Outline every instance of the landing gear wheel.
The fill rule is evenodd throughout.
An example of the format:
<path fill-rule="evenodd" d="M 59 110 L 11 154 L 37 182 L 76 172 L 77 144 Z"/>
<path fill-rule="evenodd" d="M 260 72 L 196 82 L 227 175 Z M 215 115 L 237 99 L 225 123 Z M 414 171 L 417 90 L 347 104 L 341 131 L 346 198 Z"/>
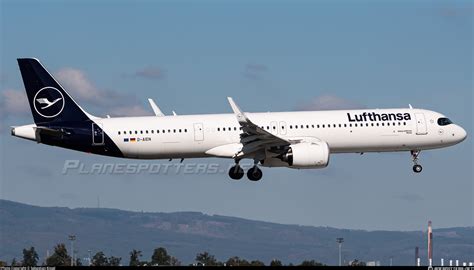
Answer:
<path fill-rule="evenodd" d="M 254 166 L 248 170 L 247 175 L 248 179 L 252 181 L 258 181 L 262 178 L 263 174 L 261 170 L 256 166 Z"/>
<path fill-rule="evenodd" d="M 422 170 L 422 166 L 418 164 L 418 157 L 421 151 L 419 150 L 414 150 L 410 151 L 412 158 L 413 164 L 414 162 L 413 171 L 416 173 L 420 173 Z"/>
<path fill-rule="evenodd" d="M 417 164 L 413 166 L 413 171 L 416 173 L 420 173 L 422 170 L 422 166 L 418 164 Z"/>
<path fill-rule="evenodd" d="M 238 165 L 238 164 L 230 168 L 229 173 L 229 177 L 235 180 L 240 180 L 244 175 L 245 174 L 243 169 Z"/>

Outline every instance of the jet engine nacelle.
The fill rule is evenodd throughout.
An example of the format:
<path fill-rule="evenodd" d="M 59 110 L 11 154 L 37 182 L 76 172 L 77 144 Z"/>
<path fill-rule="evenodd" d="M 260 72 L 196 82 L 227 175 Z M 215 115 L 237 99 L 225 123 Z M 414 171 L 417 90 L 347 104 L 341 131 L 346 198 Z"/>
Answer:
<path fill-rule="evenodd" d="M 304 142 L 296 144 L 290 146 L 287 152 L 279 158 L 274 157 L 272 158 L 266 158 L 262 163 L 263 166 L 270 167 L 281 167 L 283 166 L 291 168 L 300 169 L 325 168 L 329 163 L 329 157 L 330 153 L 328 145 L 326 142 L 318 141 L 320 142 Z"/>

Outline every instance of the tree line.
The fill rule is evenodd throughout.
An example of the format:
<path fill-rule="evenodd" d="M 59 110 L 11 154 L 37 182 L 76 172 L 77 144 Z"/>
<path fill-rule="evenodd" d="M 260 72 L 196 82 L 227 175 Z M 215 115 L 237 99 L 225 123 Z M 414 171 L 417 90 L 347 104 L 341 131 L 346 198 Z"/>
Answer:
<path fill-rule="evenodd" d="M 150 260 L 142 260 L 142 251 L 134 249 L 128 254 L 130 255 L 129 266 L 179 266 L 183 264 L 175 257 L 169 254 L 167 250 L 163 247 L 159 247 L 154 250 Z M 213 255 L 207 252 L 198 253 L 195 258 L 195 263 L 190 265 L 217 266 L 265 266 L 265 263 L 259 260 L 253 260 L 249 261 L 234 255 L 225 261 L 220 261 Z M 71 258 L 64 243 L 55 245 L 53 254 L 47 258 L 41 265 L 44 266 L 71 266 Z M 8 266 L 39 266 L 39 257 L 34 247 L 31 247 L 27 249 L 23 249 L 23 260 L 19 261 L 14 258 L 10 264 L 0 260 L 0 267 Z M 113 256 L 107 257 L 101 250 L 90 258 L 90 266 L 121 266 L 122 258 Z M 306 260 L 296 265 L 303 266 L 323 266 L 323 264 L 314 260 Z M 279 259 L 274 259 L 267 265 L 274 266 L 283 266 L 283 264 Z M 73 262 L 75 266 L 83 266 L 82 261 L 78 258 Z M 292 263 L 287 266 L 293 266 Z"/>

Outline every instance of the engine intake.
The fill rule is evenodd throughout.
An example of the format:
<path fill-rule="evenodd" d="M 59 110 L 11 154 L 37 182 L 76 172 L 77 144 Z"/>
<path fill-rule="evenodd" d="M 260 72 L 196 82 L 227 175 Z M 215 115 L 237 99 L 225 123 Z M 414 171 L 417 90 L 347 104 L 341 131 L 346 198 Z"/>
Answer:
<path fill-rule="evenodd" d="M 310 143 L 305 142 L 291 145 L 287 153 L 282 156 L 282 161 L 286 162 L 290 167 L 295 168 L 322 168 L 326 167 L 329 163 L 329 157 L 330 153 L 328 145 L 326 142 Z"/>

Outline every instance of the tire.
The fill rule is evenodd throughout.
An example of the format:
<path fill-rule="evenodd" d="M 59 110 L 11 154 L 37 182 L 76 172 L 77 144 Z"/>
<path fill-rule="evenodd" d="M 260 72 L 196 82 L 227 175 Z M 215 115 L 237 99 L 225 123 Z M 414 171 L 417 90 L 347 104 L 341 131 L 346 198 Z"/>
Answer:
<path fill-rule="evenodd" d="M 257 167 L 255 166 L 248 170 L 247 175 L 248 179 L 252 181 L 258 181 L 262 178 L 263 174 L 261 170 Z"/>
<path fill-rule="evenodd" d="M 236 165 L 229 169 L 229 173 L 228 173 L 230 178 L 236 180 L 240 180 L 244 175 L 245 174 L 243 169 L 240 166 Z"/>
<path fill-rule="evenodd" d="M 419 173 L 422 172 L 423 169 L 421 165 L 420 165 L 417 164 L 413 166 L 413 170 L 415 173 Z"/>

